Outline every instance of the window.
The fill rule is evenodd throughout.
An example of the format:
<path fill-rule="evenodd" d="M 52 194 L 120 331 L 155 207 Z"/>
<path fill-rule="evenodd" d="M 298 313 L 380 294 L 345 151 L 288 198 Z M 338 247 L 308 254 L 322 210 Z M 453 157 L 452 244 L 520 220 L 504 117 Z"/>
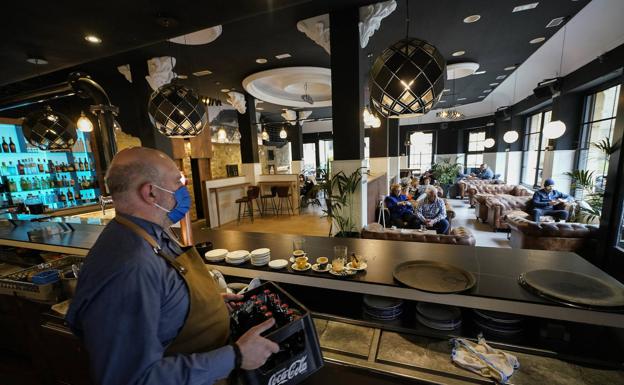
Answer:
<path fill-rule="evenodd" d="M 332 160 L 333 162 L 333 140 L 319 140 L 319 160 L 321 169 L 329 169 L 329 165 Z"/>
<path fill-rule="evenodd" d="M 316 149 L 315 143 L 303 143 L 303 166 L 302 173 L 306 175 L 313 175 L 316 171 Z"/>
<path fill-rule="evenodd" d="M 593 94 L 586 97 L 585 103 L 580 151 L 579 154 L 579 163 L 578 168 L 593 171 L 595 180 L 595 189 L 599 191 L 603 191 L 606 185 L 606 179 L 608 168 L 608 156 L 594 145 L 596 145 L 608 138 L 610 145 L 613 145 L 613 131 L 617 110 L 617 104 L 620 90 L 620 86 L 618 85 Z"/>
<path fill-rule="evenodd" d="M 543 127 L 551 121 L 552 111 L 545 111 L 527 117 L 524 141 L 524 146 L 522 166 L 522 183 L 531 186 L 539 186 L 542 182 L 542 175 L 544 160 L 544 149 L 548 146 L 548 141 L 543 136 Z"/>
<path fill-rule="evenodd" d="M 409 169 L 418 169 L 423 172 L 431 168 L 433 152 L 433 133 L 415 132 L 410 135 L 410 146 L 408 159 Z"/>
<path fill-rule="evenodd" d="M 476 132 L 470 132 L 468 139 L 468 149 L 466 159 L 466 168 L 469 170 L 473 168 L 477 168 L 483 163 L 483 159 L 484 143 L 486 134 L 485 131 L 480 131 Z"/>

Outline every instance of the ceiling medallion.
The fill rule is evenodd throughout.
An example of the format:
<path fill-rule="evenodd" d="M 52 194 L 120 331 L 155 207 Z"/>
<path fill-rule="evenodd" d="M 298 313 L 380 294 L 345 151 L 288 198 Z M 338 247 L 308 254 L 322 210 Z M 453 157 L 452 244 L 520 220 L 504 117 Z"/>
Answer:
<path fill-rule="evenodd" d="M 436 115 L 438 118 L 450 120 L 459 120 L 464 118 L 465 116 L 464 114 L 454 109 L 445 109 L 441 111 L 436 113 Z"/>
<path fill-rule="evenodd" d="M 446 61 L 436 47 L 422 40 L 414 38 L 406 38 L 399 41 L 388 48 L 375 60 L 370 73 L 370 79 L 371 101 L 376 110 L 384 117 L 403 117 L 408 114 L 424 114 L 431 110 L 438 101 L 443 91 L 446 71 Z"/>

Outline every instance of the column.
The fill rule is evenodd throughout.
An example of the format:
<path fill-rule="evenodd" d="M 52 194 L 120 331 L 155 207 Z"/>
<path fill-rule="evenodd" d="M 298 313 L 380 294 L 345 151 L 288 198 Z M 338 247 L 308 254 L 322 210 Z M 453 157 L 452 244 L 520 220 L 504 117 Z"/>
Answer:
<path fill-rule="evenodd" d="M 399 154 L 399 133 L 398 119 L 389 119 L 381 118 L 381 126 L 377 128 L 370 128 L 370 165 L 371 175 L 376 176 L 382 174 L 386 174 L 387 180 L 391 181 L 398 176 L 401 165 Z M 385 186 L 386 191 L 389 186 Z"/>
<path fill-rule="evenodd" d="M 399 121 L 398 119 L 387 119 L 386 123 L 388 128 L 388 148 L 389 166 L 388 179 L 390 183 L 397 183 L 400 179 L 401 161 L 404 157 L 403 162 L 407 167 L 406 153 L 402 158 L 401 154 L 404 141 L 401 140 Z"/>
<path fill-rule="evenodd" d="M 289 125 L 287 132 L 291 147 L 291 174 L 301 174 L 303 170 L 303 145 L 302 126 L 301 122 L 297 119 L 297 124 L 293 126 L 294 125 Z"/>
<path fill-rule="evenodd" d="M 362 118 L 362 110 L 364 106 L 364 90 L 366 78 L 366 57 L 359 47 L 359 10 L 356 6 L 348 9 L 337 10 L 330 13 L 330 32 L 332 84 L 332 104 L 334 161 L 331 166 L 334 175 L 342 170 L 347 176 L 359 169 L 363 171 L 364 164 L 364 130 Z M 363 173 L 362 182 L 355 192 L 351 207 L 337 214 L 350 219 L 354 225 L 354 230 L 359 232 L 364 225 L 374 218 L 367 218 L 367 174 Z"/>
<path fill-rule="evenodd" d="M 245 114 L 237 113 L 239 129 L 241 135 L 240 144 L 242 167 L 240 174 L 249 178 L 251 184 L 255 184 L 256 176 L 262 173 L 258 150 L 258 129 L 256 123 L 255 99 L 250 95 L 245 92 L 246 110 Z"/>

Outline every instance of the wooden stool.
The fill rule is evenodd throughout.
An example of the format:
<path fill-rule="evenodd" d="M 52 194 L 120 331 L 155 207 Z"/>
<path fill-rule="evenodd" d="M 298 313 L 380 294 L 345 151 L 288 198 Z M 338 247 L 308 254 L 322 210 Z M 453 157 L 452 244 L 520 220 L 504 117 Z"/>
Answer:
<path fill-rule="evenodd" d="M 283 211 L 284 201 L 286 201 L 286 205 L 285 203 L 287 214 L 290 210 L 292 216 L 294 215 L 294 211 L 291 199 L 290 186 L 277 186 L 276 191 L 279 202 L 278 210 L 278 214 L 282 214 Z"/>
<path fill-rule="evenodd" d="M 257 197 L 258 199 L 260 189 L 256 186 L 249 186 L 246 192 L 246 196 L 240 198 L 235 201 L 235 203 L 238 203 L 238 216 L 237 223 L 240 224 L 241 218 L 249 217 L 253 224 L 254 212 L 253 203 L 255 200 L 259 212 L 262 216 L 262 211 L 258 202 Z M 245 203 L 245 208 L 241 216 L 241 205 Z"/>
<path fill-rule="evenodd" d="M 278 212 L 277 206 L 275 200 L 276 194 L 276 187 L 271 185 L 270 191 L 271 189 L 271 194 L 265 194 L 261 195 L 262 215 L 266 215 L 268 211 L 270 211 L 277 216 Z"/>

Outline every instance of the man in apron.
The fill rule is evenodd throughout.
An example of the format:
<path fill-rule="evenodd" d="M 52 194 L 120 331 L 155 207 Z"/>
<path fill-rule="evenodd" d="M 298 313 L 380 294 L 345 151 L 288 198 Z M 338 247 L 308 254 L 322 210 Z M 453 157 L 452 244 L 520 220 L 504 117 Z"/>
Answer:
<path fill-rule="evenodd" d="M 83 342 L 90 356 L 91 370 L 95 383 L 103 385 L 141 384 L 159 385 L 168 384 L 210 384 L 227 377 L 235 368 L 252 369 L 260 367 L 270 355 L 278 351 L 280 346 L 259 335 L 275 323 L 270 319 L 250 330 L 234 343 L 229 342 L 229 316 L 226 301 L 239 299 L 239 296 L 221 295 L 194 247 L 186 248 L 180 246 L 168 229 L 189 211 L 190 197 L 175 163 L 163 153 L 149 148 L 138 147 L 121 151 L 114 158 L 106 176 L 106 183 L 115 203 L 116 218 L 107 225 L 87 256 L 80 274 L 76 293 L 67 315 L 67 320 L 73 331 Z"/>

